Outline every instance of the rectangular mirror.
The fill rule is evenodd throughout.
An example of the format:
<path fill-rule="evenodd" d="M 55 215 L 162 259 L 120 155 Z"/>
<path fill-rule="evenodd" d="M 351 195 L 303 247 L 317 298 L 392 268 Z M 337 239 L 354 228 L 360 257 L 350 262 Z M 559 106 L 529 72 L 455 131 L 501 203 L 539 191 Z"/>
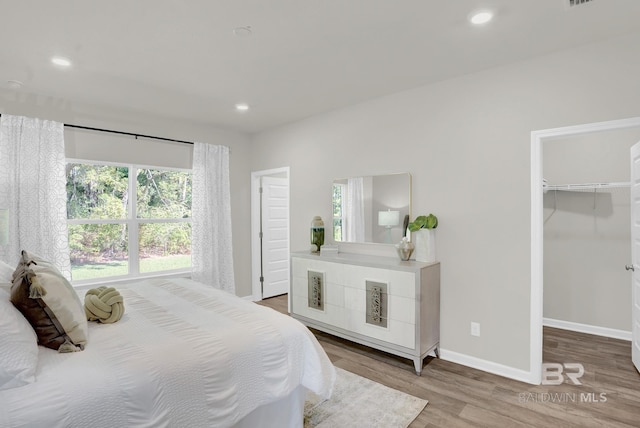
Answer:
<path fill-rule="evenodd" d="M 411 175 L 407 173 L 394 174 L 354 177 L 334 180 L 332 189 L 333 213 L 333 220 L 332 225 L 333 237 L 336 242 L 377 243 L 397 244 L 405 234 L 406 224 L 411 217 Z"/>

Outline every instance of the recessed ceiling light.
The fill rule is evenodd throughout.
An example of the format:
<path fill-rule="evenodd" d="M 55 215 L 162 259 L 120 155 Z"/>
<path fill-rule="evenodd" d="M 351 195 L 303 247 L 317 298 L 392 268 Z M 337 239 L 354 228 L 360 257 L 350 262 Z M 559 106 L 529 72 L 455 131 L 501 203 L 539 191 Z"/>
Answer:
<path fill-rule="evenodd" d="M 244 112 L 249 110 L 249 105 L 242 103 L 238 103 L 240 104 L 236 104 L 235 107 L 237 111 Z"/>
<path fill-rule="evenodd" d="M 470 22 L 476 25 L 479 25 L 484 24 L 488 22 L 493 18 L 493 14 L 487 11 L 484 11 L 473 14 L 470 19 Z"/>
<path fill-rule="evenodd" d="M 53 57 L 51 60 L 52 63 L 59 66 L 64 67 L 68 67 L 71 65 L 71 61 L 69 59 L 62 57 Z"/>

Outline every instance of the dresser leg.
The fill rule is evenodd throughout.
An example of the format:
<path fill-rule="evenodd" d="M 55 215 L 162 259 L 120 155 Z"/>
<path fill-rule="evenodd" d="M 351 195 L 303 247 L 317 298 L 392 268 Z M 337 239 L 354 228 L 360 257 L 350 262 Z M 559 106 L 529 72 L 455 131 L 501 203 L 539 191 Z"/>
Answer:
<path fill-rule="evenodd" d="M 422 358 L 414 358 L 414 365 L 415 371 L 417 376 L 421 376 L 421 374 L 423 362 Z"/>

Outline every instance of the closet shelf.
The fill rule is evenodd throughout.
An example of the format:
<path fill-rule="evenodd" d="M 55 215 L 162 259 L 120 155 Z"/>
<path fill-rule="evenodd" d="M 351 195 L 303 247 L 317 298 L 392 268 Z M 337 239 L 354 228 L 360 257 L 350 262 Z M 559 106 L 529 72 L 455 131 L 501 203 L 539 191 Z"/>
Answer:
<path fill-rule="evenodd" d="M 585 192 L 592 192 L 596 190 L 603 190 L 621 188 L 629 188 L 631 184 L 630 182 L 611 182 L 607 183 L 590 183 L 568 184 L 557 184 L 553 185 L 544 183 L 542 188 L 546 191 L 553 190 L 562 191 Z"/>

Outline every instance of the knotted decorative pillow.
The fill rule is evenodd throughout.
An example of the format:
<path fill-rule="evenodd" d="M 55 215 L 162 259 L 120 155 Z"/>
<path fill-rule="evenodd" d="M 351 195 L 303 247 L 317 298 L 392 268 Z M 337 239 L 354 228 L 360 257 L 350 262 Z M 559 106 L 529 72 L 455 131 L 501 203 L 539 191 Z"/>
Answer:
<path fill-rule="evenodd" d="M 102 286 L 97 288 L 88 290 L 85 296 L 84 304 L 86 317 L 88 321 L 97 321 L 103 323 L 113 323 L 121 319 L 124 312 L 123 296 L 114 288 L 110 287 Z"/>

